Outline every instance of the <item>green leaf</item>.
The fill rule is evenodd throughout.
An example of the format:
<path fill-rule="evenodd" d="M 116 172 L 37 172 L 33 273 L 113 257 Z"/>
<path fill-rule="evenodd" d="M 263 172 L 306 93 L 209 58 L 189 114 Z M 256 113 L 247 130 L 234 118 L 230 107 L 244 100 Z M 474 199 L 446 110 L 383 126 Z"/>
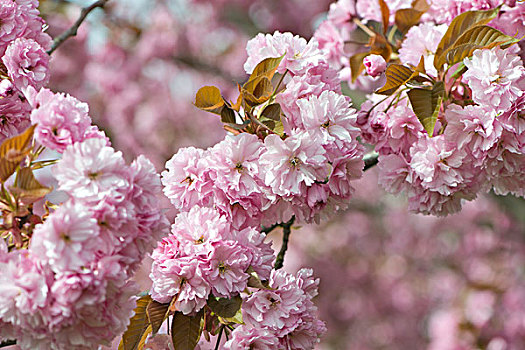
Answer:
<path fill-rule="evenodd" d="M 501 6 L 497 7 L 497 8 L 485 11 L 468 11 L 461 14 L 453 19 L 448 29 L 438 45 L 437 49 L 435 53 L 434 64 L 435 68 L 439 71 L 444 65 L 445 61 L 442 57 L 449 48 L 453 47 L 454 43 L 465 33 L 470 29 L 477 26 L 486 24 L 496 17 L 499 12 Z"/>
<path fill-rule="evenodd" d="M 224 100 L 218 88 L 214 86 L 204 86 L 197 91 L 196 98 L 194 105 L 200 109 L 216 114 L 220 115 L 223 107 L 225 104 Z"/>
<path fill-rule="evenodd" d="M 152 300 L 149 294 L 138 299 L 136 308 L 134 309 L 135 315 L 130 319 L 130 323 L 123 335 L 118 348 L 120 350 L 141 350 L 148 334 L 152 329 L 150 326 L 147 314 L 147 307 Z"/>
<path fill-rule="evenodd" d="M 0 181 L 4 182 L 13 174 L 20 163 L 27 154 L 31 151 L 33 134 L 36 125 L 32 125 L 21 134 L 5 140 L 0 146 Z"/>
<path fill-rule="evenodd" d="M 229 299 L 225 298 L 217 298 L 213 296 L 210 296 L 207 302 L 207 304 L 214 313 L 221 317 L 226 318 L 234 317 L 241 306 L 242 302 L 242 298 L 238 295 L 237 295 Z"/>
<path fill-rule="evenodd" d="M 386 95 L 391 95 L 401 86 L 419 74 L 412 69 L 408 67 L 398 64 L 390 64 L 387 68 L 385 73 L 387 80 L 383 87 L 376 91 L 376 93 Z"/>
<path fill-rule="evenodd" d="M 277 103 L 274 103 L 267 105 L 261 113 L 261 116 L 263 116 L 266 118 L 276 121 L 280 121 L 281 119 L 281 108 L 279 104 Z"/>
<path fill-rule="evenodd" d="M 196 315 L 192 316 L 185 315 L 181 312 L 176 312 L 173 317 L 171 332 L 174 348 L 176 350 L 194 350 L 200 338 L 202 330 L 201 329 L 201 322 L 204 312 L 202 308 Z"/>
<path fill-rule="evenodd" d="M 412 89 L 407 93 L 413 109 L 419 120 L 430 137 L 432 138 L 439 111 L 444 93 L 444 87 L 443 82 L 437 82 L 432 89 L 428 89 L 418 88 Z"/>
<path fill-rule="evenodd" d="M 484 25 L 471 28 L 460 37 L 458 39 L 445 53 L 440 56 L 437 63 L 442 66 L 445 62 L 450 66 L 462 61 L 463 59 L 472 55 L 475 50 L 485 48 L 489 49 L 499 45 L 505 48 L 519 41 L 519 39 L 509 36 L 494 28 Z"/>
<path fill-rule="evenodd" d="M 158 331 L 168 316 L 169 314 L 169 309 L 170 303 L 160 303 L 154 300 L 152 300 L 148 305 L 146 310 L 149 322 L 152 328 L 152 334 L 155 335 Z"/>

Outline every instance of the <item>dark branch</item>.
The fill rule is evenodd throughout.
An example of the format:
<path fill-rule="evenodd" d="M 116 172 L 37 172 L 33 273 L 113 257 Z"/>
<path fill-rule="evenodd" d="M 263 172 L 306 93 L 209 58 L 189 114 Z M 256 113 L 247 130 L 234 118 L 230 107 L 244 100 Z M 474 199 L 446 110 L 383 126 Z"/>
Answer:
<path fill-rule="evenodd" d="M 14 345 L 16 345 L 17 341 L 15 340 L 5 340 L 0 343 L 0 348 L 6 347 Z"/>
<path fill-rule="evenodd" d="M 277 223 L 267 227 L 263 226 L 261 228 L 261 233 L 267 234 L 274 230 L 275 228 L 283 226 L 282 225 L 282 223 Z"/>
<path fill-rule="evenodd" d="M 278 254 L 275 262 L 274 269 L 277 270 L 283 267 L 284 262 L 284 258 L 288 247 L 289 237 L 291 233 L 291 227 L 293 224 L 295 220 L 295 216 L 291 216 L 293 217 L 287 222 L 279 225 L 283 228 L 283 240 L 281 248 Z"/>
<path fill-rule="evenodd" d="M 83 8 L 82 9 L 79 17 L 71 27 L 53 40 L 53 44 L 51 48 L 47 53 L 50 55 L 61 45 L 68 39 L 77 35 L 77 32 L 80 26 L 86 18 L 90 12 L 99 7 L 101 8 L 104 7 L 109 0 L 98 0 L 91 5 Z"/>
<path fill-rule="evenodd" d="M 219 348 L 220 343 L 223 331 L 224 331 L 224 326 L 222 326 L 219 331 L 219 333 L 216 344 L 215 349 L 216 350 L 220 349 Z"/>
<path fill-rule="evenodd" d="M 364 156 L 364 163 L 365 163 L 363 171 L 366 171 L 371 168 L 377 164 L 378 164 L 378 154 L 374 152 L 370 153 L 369 153 Z"/>
<path fill-rule="evenodd" d="M 207 63 L 194 57 L 190 56 L 174 56 L 173 59 L 176 63 L 182 64 L 194 70 L 201 72 L 208 73 L 212 75 L 218 76 L 222 78 L 227 81 L 238 82 L 242 82 L 247 78 L 236 77 L 225 71 L 216 66 Z"/>

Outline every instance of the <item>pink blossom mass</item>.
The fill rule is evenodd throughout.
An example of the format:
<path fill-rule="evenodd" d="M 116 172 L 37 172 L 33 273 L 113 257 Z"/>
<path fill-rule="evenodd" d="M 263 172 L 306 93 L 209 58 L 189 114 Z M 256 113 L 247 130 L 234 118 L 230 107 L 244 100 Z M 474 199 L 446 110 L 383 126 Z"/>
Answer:
<path fill-rule="evenodd" d="M 525 349 L 525 108 L 525 3 L 521 0 L 149 0 L 49 1 L 29 0 L 0 0 L 0 348 L 19 350 L 218 350 L 383 350 L 514 350 Z"/>

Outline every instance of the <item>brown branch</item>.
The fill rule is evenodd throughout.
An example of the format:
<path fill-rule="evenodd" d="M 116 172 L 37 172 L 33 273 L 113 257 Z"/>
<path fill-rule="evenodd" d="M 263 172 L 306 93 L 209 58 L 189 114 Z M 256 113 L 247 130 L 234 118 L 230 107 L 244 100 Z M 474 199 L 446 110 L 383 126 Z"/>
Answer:
<path fill-rule="evenodd" d="M 194 57 L 190 56 L 174 56 L 173 59 L 176 63 L 182 64 L 194 70 L 202 72 L 211 74 L 222 78 L 227 81 L 238 82 L 244 81 L 246 78 L 236 77 L 225 71 L 216 66 L 207 63 Z"/>
<path fill-rule="evenodd" d="M 376 152 L 372 152 L 365 155 L 363 159 L 364 159 L 364 163 L 365 163 L 363 171 L 366 171 L 371 168 L 378 164 L 378 156 L 379 156 Z"/>
<path fill-rule="evenodd" d="M 86 18 L 90 12 L 96 8 L 100 8 L 104 7 L 109 0 L 98 0 L 89 6 L 82 8 L 79 18 L 75 22 L 72 26 L 53 40 L 53 44 L 50 50 L 46 52 L 50 55 L 61 45 L 68 39 L 77 35 L 77 32 L 80 26 Z"/>
<path fill-rule="evenodd" d="M 291 216 L 293 217 L 287 222 L 279 225 L 283 228 L 283 240 L 282 245 L 278 254 L 275 262 L 274 269 L 277 270 L 283 267 L 284 262 L 284 258 L 288 247 L 289 237 L 291 233 L 291 227 L 293 224 L 295 220 L 295 216 Z"/>
<path fill-rule="evenodd" d="M 0 348 L 6 347 L 18 344 L 16 340 L 5 340 L 0 343 Z"/>

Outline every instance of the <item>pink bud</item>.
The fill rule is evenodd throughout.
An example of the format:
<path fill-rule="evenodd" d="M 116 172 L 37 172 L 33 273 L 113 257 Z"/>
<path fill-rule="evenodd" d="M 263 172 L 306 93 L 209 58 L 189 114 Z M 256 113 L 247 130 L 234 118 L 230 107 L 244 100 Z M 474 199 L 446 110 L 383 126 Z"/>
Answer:
<path fill-rule="evenodd" d="M 368 74 L 369 75 L 373 77 L 376 77 L 382 74 L 386 69 L 386 62 L 382 56 L 373 54 L 364 58 L 363 63 Z"/>

